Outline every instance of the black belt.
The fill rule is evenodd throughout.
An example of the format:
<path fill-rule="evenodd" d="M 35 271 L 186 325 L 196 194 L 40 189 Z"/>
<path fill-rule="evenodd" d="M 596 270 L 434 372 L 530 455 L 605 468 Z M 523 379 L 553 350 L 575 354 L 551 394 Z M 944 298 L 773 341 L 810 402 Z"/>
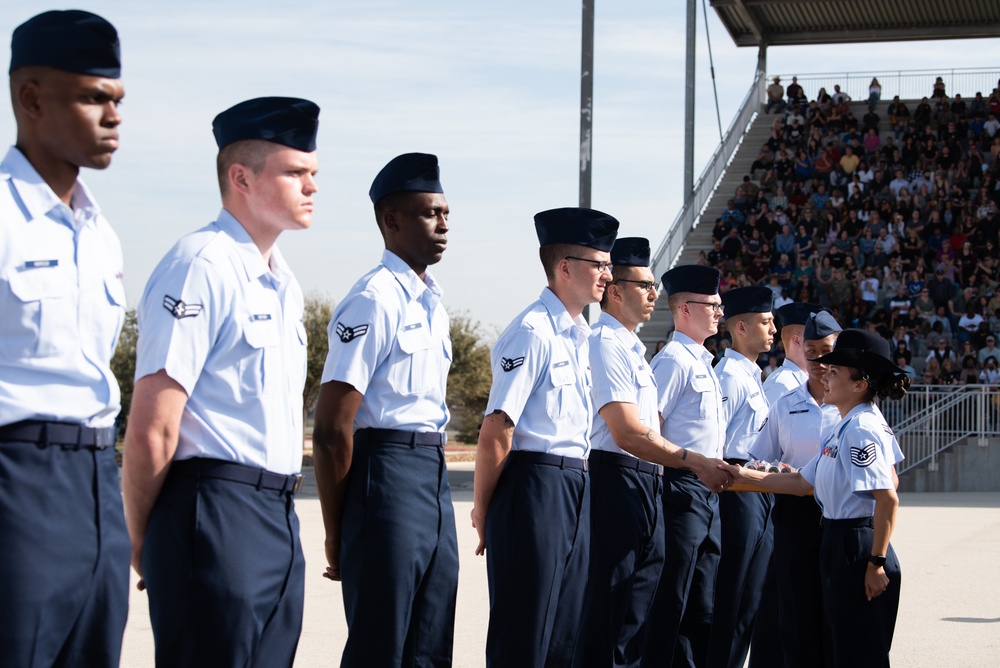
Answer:
<path fill-rule="evenodd" d="M 189 477 L 225 480 L 255 486 L 258 490 L 263 489 L 272 490 L 292 494 L 297 493 L 302 487 L 304 477 L 300 474 L 278 474 L 254 467 L 226 461 L 202 458 L 192 458 L 173 462 L 169 473 Z"/>
<path fill-rule="evenodd" d="M 447 435 L 442 432 L 423 432 L 393 429 L 369 428 L 362 428 L 354 432 L 354 445 L 364 444 L 389 443 L 414 446 L 436 446 L 441 447 L 447 444 Z"/>
<path fill-rule="evenodd" d="M 533 464 L 538 464 L 581 470 L 585 472 L 589 470 L 589 466 L 588 461 L 584 459 L 554 455 L 554 454 L 530 451 L 512 451 L 508 456 L 509 461 Z"/>
<path fill-rule="evenodd" d="M 833 528 L 869 528 L 873 527 L 873 517 L 850 518 L 844 519 L 831 519 L 824 517 L 821 520 L 821 526 Z"/>
<path fill-rule="evenodd" d="M 115 446 L 117 439 L 117 428 L 113 426 L 101 428 L 86 427 L 75 423 L 52 422 L 33 420 L 27 420 L 0 427 L 0 442 L 29 442 L 42 446 L 55 445 L 64 448 L 102 450 Z"/>
<path fill-rule="evenodd" d="M 662 465 L 649 462 L 633 457 L 614 452 L 592 449 L 589 458 L 595 462 L 611 464 L 624 468 L 638 471 L 644 473 L 662 476 L 665 468 Z"/>

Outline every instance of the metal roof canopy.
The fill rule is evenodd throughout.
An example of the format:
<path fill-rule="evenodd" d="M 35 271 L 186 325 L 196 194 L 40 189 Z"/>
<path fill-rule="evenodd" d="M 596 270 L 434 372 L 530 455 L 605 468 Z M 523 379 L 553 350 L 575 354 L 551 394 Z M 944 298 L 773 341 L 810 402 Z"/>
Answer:
<path fill-rule="evenodd" d="M 709 0 L 736 45 L 761 47 L 795 45 L 949 39 L 968 39 L 1000 36 L 1000 2 L 985 0 Z"/>

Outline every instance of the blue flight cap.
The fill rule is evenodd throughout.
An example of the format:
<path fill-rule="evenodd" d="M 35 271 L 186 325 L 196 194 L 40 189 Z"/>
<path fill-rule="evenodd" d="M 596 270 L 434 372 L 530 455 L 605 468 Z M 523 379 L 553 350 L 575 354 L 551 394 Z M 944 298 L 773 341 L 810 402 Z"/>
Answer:
<path fill-rule="evenodd" d="M 611 250 L 611 263 L 616 266 L 627 266 L 648 267 L 650 262 L 650 248 L 648 239 L 640 237 L 626 237 L 624 238 L 617 238 Z"/>
<path fill-rule="evenodd" d="M 768 313 L 772 310 L 774 294 L 770 288 L 762 286 L 750 286 L 730 290 L 722 295 L 722 302 L 725 309 L 725 316 L 729 318 L 748 313 Z"/>
<path fill-rule="evenodd" d="M 829 311 L 829 309 L 818 304 L 806 302 L 794 302 L 785 305 L 776 310 L 776 314 L 782 327 L 790 325 L 805 325 L 811 314 L 823 311 Z"/>
<path fill-rule="evenodd" d="M 717 295 L 719 289 L 721 274 L 717 268 L 700 265 L 684 265 L 675 267 L 664 273 L 661 280 L 665 291 L 668 296 L 680 292 L 688 292 L 707 295 Z"/>
<path fill-rule="evenodd" d="M 607 214 L 593 209 L 574 207 L 567 207 L 542 211 L 534 216 L 535 227 L 540 246 L 555 244 L 569 244 L 583 246 L 606 252 L 611 251 L 617 236 L 619 222 L 613 217 Z"/>
<path fill-rule="evenodd" d="M 806 340 L 817 341 L 833 334 L 840 333 L 842 329 L 835 319 L 833 315 L 827 311 L 819 311 L 821 312 L 811 314 L 805 325 L 803 337 Z"/>
<path fill-rule="evenodd" d="M 261 97 L 242 102 L 218 114 L 213 121 L 213 131 L 219 150 L 240 140 L 264 140 L 305 152 L 315 152 L 318 127 L 319 106 L 306 99 L 282 97 Z"/>
<path fill-rule="evenodd" d="M 39 14 L 23 23 L 14 30 L 11 43 L 11 58 L 9 72 L 25 66 L 44 66 L 73 73 L 115 79 L 121 78 L 120 44 L 118 34 L 113 25 L 103 18 L 92 13 L 80 10 L 54 10 Z"/>
<path fill-rule="evenodd" d="M 375 177 L 369 192 L 370 199 L 374 205 L 386 195 L 401 191 L 435 193 L 444 193 L 440 180 L 440 171 L 437 155 L 422 153 L 406 153 L 398 156 L 389 161 Z"/>

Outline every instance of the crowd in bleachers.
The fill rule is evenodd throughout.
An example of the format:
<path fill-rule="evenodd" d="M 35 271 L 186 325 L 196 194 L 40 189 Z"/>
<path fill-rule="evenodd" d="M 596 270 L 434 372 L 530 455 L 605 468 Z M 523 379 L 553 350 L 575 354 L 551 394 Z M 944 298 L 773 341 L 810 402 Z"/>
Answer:
<path fill-rule="evenodd" d="M 921 101 L 881 101 L 882 86 L 873 78 L 865 104 L 856 104 L 836 85 L 832 94 L 821 88 L 812 100 L 794 78 L 785 90 L 777 76 L 768 88 L 765 111 L 772 120 L 770 135 L 714 225 L 712 250 L 703 252 L 699 262 L 718 267 L 723 273 L 723 289 L 751 285 L 767 285 L 776 293 L 776 307 L 791 301 L 812 301 L 829 307 L 844 327 L 868 328 L 888 339 L 915 382 L 930 384 L 1000 383 L 1000 350 L 995 347 L 1000 331 L 1000 212 L 1000 89 L 985 97 L 978 91 L 968 103 L 958 92 L 950 96 L 940 77 Z M 721 355 L 727 343 L 724 330 L 707 344 Z M 783 353 L 777 349 L 762 363 L 771 368 Z"/>

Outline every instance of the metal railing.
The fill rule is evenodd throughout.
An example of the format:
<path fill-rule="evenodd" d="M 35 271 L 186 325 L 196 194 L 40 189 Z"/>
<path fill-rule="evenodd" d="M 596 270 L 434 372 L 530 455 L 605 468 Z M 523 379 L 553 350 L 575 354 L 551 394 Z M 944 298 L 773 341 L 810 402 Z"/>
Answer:
<path fill-rule="evenodd" d="M 767 81 L 778 75 L 786 89 L 793 76 L 797 77 L 808 100 L 815 100 L 821 88 L 825 88 L 828 94 L 834 95 L 834 85 L 840 85 L 842 91 L 846 93 L 856 102 L 866 101 L 869 96 L 869 87 L 873 78 L 877 78 L 882 89 L 881 98 L 882 102 L 893 99 L 894 94 L 905 100 L 918 100 L 924 97 L 931 98 L 936 77 L 942 77 L 947 95 L 950 99 L 957 93 L 967 100 L 973 99 L 976 92 L 981 92 L 985 100 L 997 86 L 1000 75 L 1000 67 L 979 68 L 910 70 L 823 73 L 800 75 L 785 74 L 769 75 Z M 763 93 L 759 100 L 765 101 Z"/>
<path fill-rule="evenodd" d="M 762 107 L 758 102 L 764 94 L 766 87 L 764 74 L 759 72 L 756 78 L 740 106 L 739 112 L 731 124 L 718 148 L 709 160 L 694 186 L 693 191 L 674 220 L 668 228 L 666 235 L 653 257 L 651 265 L 654 276 L 660 276 L 674 265 L 682 250 L 687 235 L 696 224 L 710 200 L 750 126 Z"/>
<path fill-rule="evenodd" d="M 906 457 L 898 469 L 899 473 L 927 464 L 929 470 L 936 470 L 939 456 L 945 449 L 974 437 L 978 438 L 979 445 L 986 446 L 988 438 L 1000 436 L 1000 387 L 984 385 L 948 386 L 932 385 L 912 385 L 905 398 L 897 402 L 885 401 L 880 406 Z"/>

